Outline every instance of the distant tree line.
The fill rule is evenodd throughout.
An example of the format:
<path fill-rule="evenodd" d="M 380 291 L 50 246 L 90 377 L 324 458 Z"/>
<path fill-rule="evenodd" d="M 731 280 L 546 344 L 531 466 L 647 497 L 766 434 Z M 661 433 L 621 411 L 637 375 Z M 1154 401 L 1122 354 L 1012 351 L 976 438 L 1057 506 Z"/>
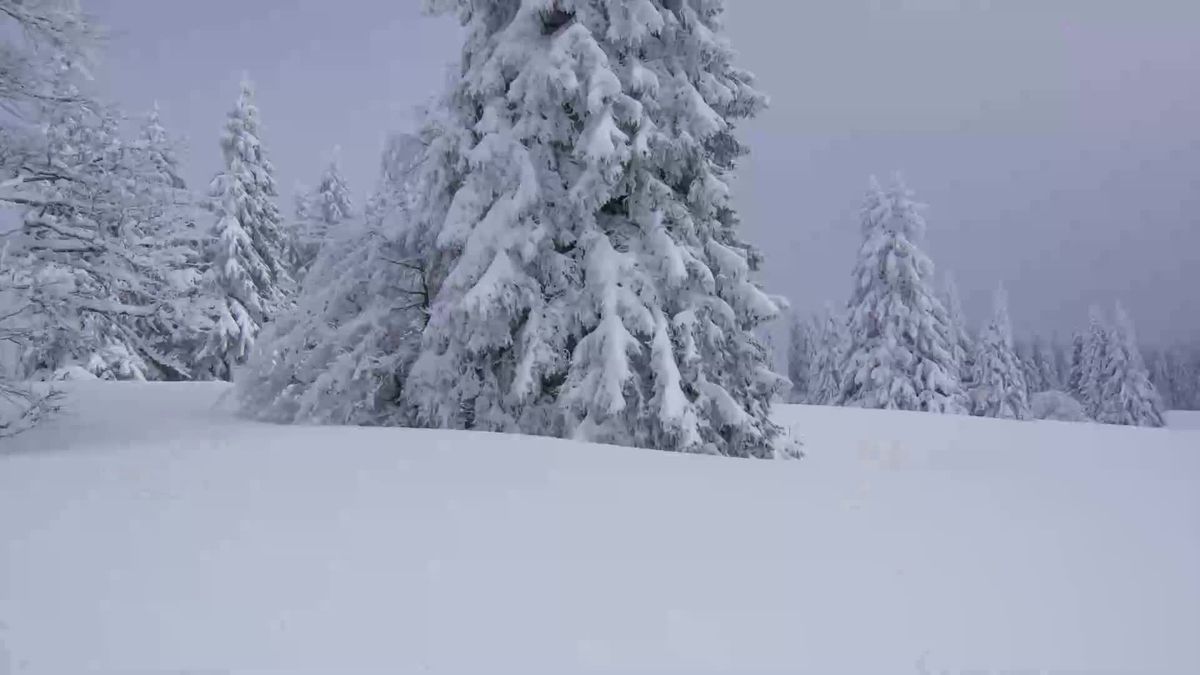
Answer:
<path fill-rule="evenodd" d="M 992 314 L 977 332 L 969 329 L 953 279 L 947 275 L 936 289 L 933 263 L 920 248 L 926 227 L 920 207 L 899 178 L 886 190 L 873 180 L 861 213 L 862 240 L 853 274 L 851 297 L 843 312 L 829 308 L 814 315 L 792 317 L 788 355 L 792 402 L 961 414 L 1008 419 L 1053 419 L 1142 426 L 1162 426 L 1164 407 L 1200 409 L 1200 349 L 1175 348 L 1144 353 L 1139 350 L 1132 320 L 1118 303 L 1109 316 L 1093 306 L 1087 326 L 1067 345 L 1041 338 L 1014 341 L 1004 288 L 996 290 Z"/>

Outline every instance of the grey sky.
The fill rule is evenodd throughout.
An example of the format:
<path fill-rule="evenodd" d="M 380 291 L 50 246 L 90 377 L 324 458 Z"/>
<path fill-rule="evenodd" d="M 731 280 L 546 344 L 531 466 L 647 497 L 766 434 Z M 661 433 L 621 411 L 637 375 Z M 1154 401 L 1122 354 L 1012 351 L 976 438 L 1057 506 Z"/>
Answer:
<path fill-rule="evenodd" d="M 751 239 L 768 253 L 765 283 L 803 309 L 845 301 L 858 236 L 857 211 L 869 175 L 901 171 L 929 208 L 927 246 L 940 271 L 953 270 L 974 321 L 981 320 L 996 282 L 1007 284 L 1016 333 L 1067 333 L 1084 322 L 1088 303 L 1126 302 L 1144 340 L 1177 339 L 1200 333 L 1200 13 L 1196 0 L 810 0 L 730 0 L 727 20 L 732 41 L 773 101 L 770 111 L 743 129 L 753 153 L 743 166 L 736 196 Z M 101 74 L 104 86 L 132 113 L 159 101 L 167 128 L 188 138 L 187 167 L 192 182 L 203 185 L 220 166 L 216 139 L 243 70 L 256 80 L 269 151 L 287 196 L 297 181 L 314 182 L 334 145 L 341 145 L 344 169 L 360 203 L 375 181 L 378 156 L 386 132 L 412 127 L 411 109 L 441 89 L 459 46 L 453 21 L 421 17 L 418 0 L 204 0 L 92 0 L 84 3 L 113 33 Z"/>

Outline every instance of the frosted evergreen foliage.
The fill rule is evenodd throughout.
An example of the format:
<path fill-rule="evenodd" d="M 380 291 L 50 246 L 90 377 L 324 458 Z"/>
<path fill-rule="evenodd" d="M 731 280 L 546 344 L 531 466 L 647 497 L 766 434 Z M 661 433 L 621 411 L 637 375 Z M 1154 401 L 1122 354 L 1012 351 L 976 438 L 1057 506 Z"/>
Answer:
<path fill-rule="evenodd" d="M 794 403 L 810 403 L 811 384 L 810 376 L 819 346 L 819 328 L 815 317 L 792 315 L 789 333 L 789 345 L 787 365 L 788 376 L 792 383 L 790 401 Z"/>
<path fill-rule="evenodd" d="M 418 351 L 429 303 L 420 250 L 410 247 L 408 209 L 400 196 L 411 190 L 410 182 L 420 145 L 407 136 L 401 143 L 389 143 L 379 187 L 366 221 L 355 219 L 342 223 L 321 246 L 294 309 L 284 313 L 262 333 L 245 368 L 238 374 L 237 391 L 245 414 L 272 422 L 410 426 L 413 407 L 404 402 L 402 386 Z"/>
<path fill-rule="evenodd" d="M 348 187 L 340 169 L 337 150 L 325 170 L 316 188 L 310 192 L 297 197 L 296 220 L 296 271 L 302 276 L 313 263 L 321 246 L 340 225 L 355 216 Z"/>
<path fill-rule="evenodd" d="M 957 413 L 964 411 L 958 364 L 955 359 L 956 340 L 948 312 L 932 289 L 933 263 L 919 247 L 925 231 L 925 222 L 909 190 L 898 180 L 886 191 L 873 179 L 862 212 L 862 243 L 853 275 L 854 285 L 849 307 L 848 328 L 849 346 L 841 365 L 839 404 L 863 407 Z"/>
<path fill-rule="evenodd" d="M 1137 426 L 1159 427 L 1164 426 L 1161 400 L 1151 381 L 1137 344 L 1133 322 L 1119 303 L 1114 311 L 1114 324 L 1108 334 L 1109 341 L 1105 354 L 1106 360 L 1101 370 L 1100 386 L 1101 398 L 1097 420 L 1104 423 Z"/>
<path fill-rule="evenodd" d="M 1067 393 L 1059 390 L 1049 390 L 1036 393 L 1031 397 L 1031 419 L 1070 422 L 1083 422 L 1090 421 L 1081 403 Z"/>
<path fill-rule="evenodd" d="M 953 275 L 946 274 L 943 279 L 942 297 L 947 314 L 953 337 L 951 345 L 954 362 L 958 364 L 959 379 L 964 389 L 969 388 L 969 379 L 972 367 L 971 359 L 975 349 L 974 339 L 971 335 L 966 316 L 962 306 L 961 298 Z"/>
<path fill-rule="evenodd" d="M 1037 364 L 1033 342 L 1029 340 L 1014 341 L 1014 350 L 1021 366 L 1027 389 L 1027 395 L 1031 397 L 1033 393 L 1046 390 L 1048 388 L 1042 378 L 1042 374 Z"/>
<path fill-rule="evenodd" d="M 39 156 L 28 158 L 26 166 L 46 178 L 30 185 L 20 203 L 27 206 L 18 235 L 11 238 L 6 262 L 29 310 L 22 315 L 23 332 L 31 338 L 24 342 L 14 369 L 20 378 L 51 379 L 60 370 L 78 368 L 105 379 L 180 379 L 184 366 L 166 349 L 174 331 L 171 287 L 166 275 L 172 254 L 163 243 L 173 213 L 162 180 L 145 144 L 127 141 L 118 133 L 122 120 L 116 110 L 93 103 L 80 92 L 72 71 L 59 70 L 55 86 L 59 99 L 43 105 L 40 112 L 45 121 Z"/>
<path fill-rule="evenodd" d="M 841 393 L 840 374 L 841 361 L 848 348 L 848 340 L 844 319 L 828 307 L 815 319 L 815 353 L 810 365 L 808 380 L 810 384 L 808 403 L 816 405 L 834 405 Z"/>
<path fill-rule="evenodd" d="M 1092 306 L 1089 310 L 1089 326 L 1080 343 L 1080 350 L 1076 375 L 1078 380 L 1076 385 L 1079 399 L 1083 404 L 1088 415 L 1094 419 L 1098 418 L 1103 404 L 1105 373 L 1109 358 L 1108 350 L 1112 342 L 1109 325 L 1098 306 Z"/>
<path fill-rule="evenodd" d="M 1055 354 L 1056 350 L 1042 338 L 1035 338 L 1032 343 L 1032 361 L 1036 374 L 1030 385 L 1033 392 L 1062 390 L 1064 386 L 1058 367 L 1058 360 Z"/>
<path fill-rule="evenodd" d="M 1066 391 L 1079 401 L 1084 404 L 1085 410 L 1087 409 L 1083 388 L 1085 364 L 1084 356 L 1086 337 L 1085 333 L 1078 332 L 1073 336 L 1066 361 L 1068 365 L 1066 383 Z"/>
<path fill-rule="evenodd" d="M 1002 288 L 996 291 L 992 317 L 981 333 L 978 342 L 973 370 L 971 395 L 972 415 L 1006 419 L 1026 419 L 1030 416 L 1028 390 L 1022 365 L 1014 351 L 1011 328 L 1007 306 L 1007 296 Z"/>
<path fill-rule="evenodd" d="M 734 456 L 773 457 L 793 451 L 782 429 L 769 421 L 770 401 L 787 387 L 753 330 L 778 315 L 780 306 L 751 280 L 761 257 L 743 241 L 729 194 L 734 165 L 745 150 L 734 134 L 734 124 L 763 110 L 765 102 L 749 74 L 732 65 L 732 50 L 722 37 L 721 0 L 432 0 L 432 9 L 456 13 L 467 29 L 460 76 L 447 98 L 446 139 L 454 148 L 430 161 L 415 221 L 437 231 L 432 281 L 435 295 L 422 351 L 407 385 L 422 423 L 435 426 L 554 435 L 608 443 Z"/>
<path fill-rule="evenodd" d="M 205 343 L 197 356 L 198 368 L 220 378 L 230 379 L 234 365 L 244 362 L 261 327 L 287 306 L 294 289 L 288 266 L 292 254 L 276 203 L 276 191 L 272 167 L 261 145 L 259 119 L 250 83 L 244 81 L 237 103 L 229 114 L 221 144 L 226 168 L 211 182 L 210 195 L 215 222 L 211 232 L 206 283 L 216 299 L 210 310 L 212 325 Z"/>

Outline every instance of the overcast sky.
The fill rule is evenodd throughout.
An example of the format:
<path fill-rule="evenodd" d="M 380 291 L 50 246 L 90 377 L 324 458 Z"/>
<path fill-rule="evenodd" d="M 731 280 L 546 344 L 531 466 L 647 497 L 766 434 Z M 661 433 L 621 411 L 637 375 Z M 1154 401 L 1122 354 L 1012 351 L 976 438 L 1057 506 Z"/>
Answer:
<path fill-rule="evenodd" d="M 940 271 L 953 270 L 974 321 L 981 320 L 998 281 L 1008 286 L 1015 332 L 1065 335 L 1085 321 L 1088 303 L 1125 302 L 1146 342 L 1200 335 L 1200 2 L 1193 0 L 730 0 L 727 22 L 732 42 L 772 99 L 771 110 L 742 130 L 753 154 L 744 161 L 736 195 L 750 239 L 767 252 L 766 285 L 804 309 L 845 302 L 858 238 L 857 211 L 869 175 L 901 171 L 929 209 L 926 245 Z M 204 185 L 221 164 L 217 139 L 243 70 L 256 81 L 266 143 L 290 212 L 294 184 L 315 181 L 335 144 L 359 204 L 374 183 L 382 140 L 389 131 L 413 128 L 412 108 L 441 90 L 459 49 L 457 28 L 450 19 L 421 17 L 418 0 L 85 0 L 84 4 L 111 32 L 100 83 L 132 113 L 159 102 L 167 128 L 187 140 L 186 167 L 193 184 Z"/>

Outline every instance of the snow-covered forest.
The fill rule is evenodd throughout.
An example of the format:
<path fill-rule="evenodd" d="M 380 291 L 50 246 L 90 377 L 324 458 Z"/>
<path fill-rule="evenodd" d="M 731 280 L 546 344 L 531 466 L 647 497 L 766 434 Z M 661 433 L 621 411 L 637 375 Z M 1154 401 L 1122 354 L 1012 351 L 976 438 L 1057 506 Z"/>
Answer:
<path fill-rule="evenodd" d="M 1074 239 L 1025 241 L 1017 233 L 1022 211 L 971 192 L 970 181 L 927 177 L 951 144 L 931 133 L 943 102 L 909 100 L 910 88 L 945 76 L 953 59 L 996 96 L 959 106 L 960 126 L 1020 143 L 989 126 L 1007 80 L 935 45 L 923 71 L 897 78 L 924 44 L 899 28 L 920 3 L 857 3 L 904 44 L 873 45 L 861 20 L 838 33 L 833 15 L 856 3 L 737 3 L 724 0 L 522 0 L 324 1 L 0 0 L 0 673 L 508 673 L 558 675 L 609 673 L 1200 673 L 1200 411 L 1200 343 L 1172 312 L 1191 298 L 1154 305 L 1119 266 L 1171 273 L 1122 250 L 1119 265 L 1069 249 L 1101 231 L 1083 213 L 1067 224 Z M 792 44 L 748 65 L 731 15 L 758 13 L 758 34 L 800 40 L 790 10 L 832 35 L 818 66 L 848 99 L 865 91 L 896 128 L 931 148 L 914 154 L 865 123 L 825 109 L 772 105 L 767 88 L 810 89 Z M 114 44 L 139 30 L 154 34 L 130 52 L 178 80 L 179 90 L 144 109 L 125 109 L 127 66 L 96 76 Z M 406 79 L 435 68 L 402 50 L 409 19 L 457 30 L 447 74 L 430 92 Z M 1016 33 L 981 13 L 1005 40 L 987 59 L 1019 65 L 1011 36 L 1058 24 L 1044 2 Z M 1022 180 L 1043 180 L 1054 158 L 978 154 L 974 164 L 995 163 Z M 1134 170 L 1110 165 L 1101 185 L 1064 182 L 1055 197 L 1102 201 Z M 836 247 L 817 234 L 814 192 L 845 206 Z M 827 134 L 784 162 L 752 160 L 765 139 L 793 143 L 825 125 Z M 839 156 L 863 138 L 912 172 L 903 174 Z M 1052 318 L 1038 303 L 1043 265 L 1071 283 L 1052 291 L 1071 306 Z M 773 269 L 808 270 L 819 256 L 838 268 L 823 284 L 778 282 Z M 876 61 L 882 48 L 897 64 L 872 62 L 894 86 L 858 81 L 854 58 Z M 966 201 L 980 217 L 946 216 L 920 199 Z M 371 144 L 352 126 L 388 109 Z M 221 66 L 187 71 L 195 42 Z M 355 60 L 381 69 L 346 89 Z M 817 176 L 848 188 L 832 196 L 806 183 Z M 940 241 L 968 232 L 973 257 Z M 1022 107 L 1043 94 L 1018 75 Z M 334 106 L 354 113 L 319 131 Z"/>
<path fill-rule="evenodd" d="M 365 198 L 354 198 L 333 148 L 315 185 L 284 209 L 263 132 L 274 111 L 259 111 L 250 79 L 234 92 L 217 143 L 223 159 L 208 185 L 188 185 L 181 176 L 178 144 L 158 110 L 120 111 L 89 80 L 88 67 L 103 56 L 98 30 L 70 0 L 2 1 L 6 25 L 1 199 L 10 215 L 0 251 L 0 386 L 4 434 L 32 426 L 55 407 L 54 391 L 35 393 L 26 382 L 86 378 L 113 380 L 234 380 L 246 415 L 276 422 L 387 425 L 529 433 L 652 448 L 746 457 L 797 456 L 797 444 L 768 418 L 772 400 L 1024 419 L 1050 417 L 1160 427 L 1164 408 L 1200 408 L 1200 347 L 1182 345 L 1150 350 L 1139 348 L 1129 312 L 1092 308 L 1088 324 L 1069 342 L 1046 336 L 1015 339 L 1002 289 L 987 320 L 968 321 L 950 278 L 921 249 L 927 228 L 920 205 L 898 177 L 885 187 L 873 180 L 861 210 L 862 236 L 847 304 L 814 316 L 792 316 L 785 378 L 760 330 L 781 316 L 787 302 L 755 281 L 765 257 L 745 240 L 729 187 L 744 147 L 736 128 L 767 104 L 721 34 L 722 2 L 625 2 L 615 15 L 599 0 L 528 3 L 433 1 L 431 11 L 458 16 L 465 29 L 462 76 L 425 108 L 417 132 L 394 135 L 382 155 L 377 182 Z"/>
<path fill-rule="evenodd" d="M 1165 348 L 1140 348 L 1130 314 L 1117 302 L 1108 314 L 1098 306 L 1089 307 L 1087 323 L 1068 342 L 1042 335 L 1015 340 L 1003 284 L 995 292 L 993 314 L 972 326 L 965 315 L 952 274 L 943 273 L 939 284 L 931 259 L 919 248 L 926 229 L 920 206 L 898 176 L 886 191 L 873 179 L 862 211 L 863 243 L 853 275 L 852 295 L 844 313 L 831 309 L 816 315 L 790 314 L 786 363 L 792 386 L 788 400 L 795 403 L 945 412 L 1006 419 L 1045 419 L 1156 427 L 1163 426 L 1165 409 L 1200 410 L 1200 345 L 1181 344 Z"/>

